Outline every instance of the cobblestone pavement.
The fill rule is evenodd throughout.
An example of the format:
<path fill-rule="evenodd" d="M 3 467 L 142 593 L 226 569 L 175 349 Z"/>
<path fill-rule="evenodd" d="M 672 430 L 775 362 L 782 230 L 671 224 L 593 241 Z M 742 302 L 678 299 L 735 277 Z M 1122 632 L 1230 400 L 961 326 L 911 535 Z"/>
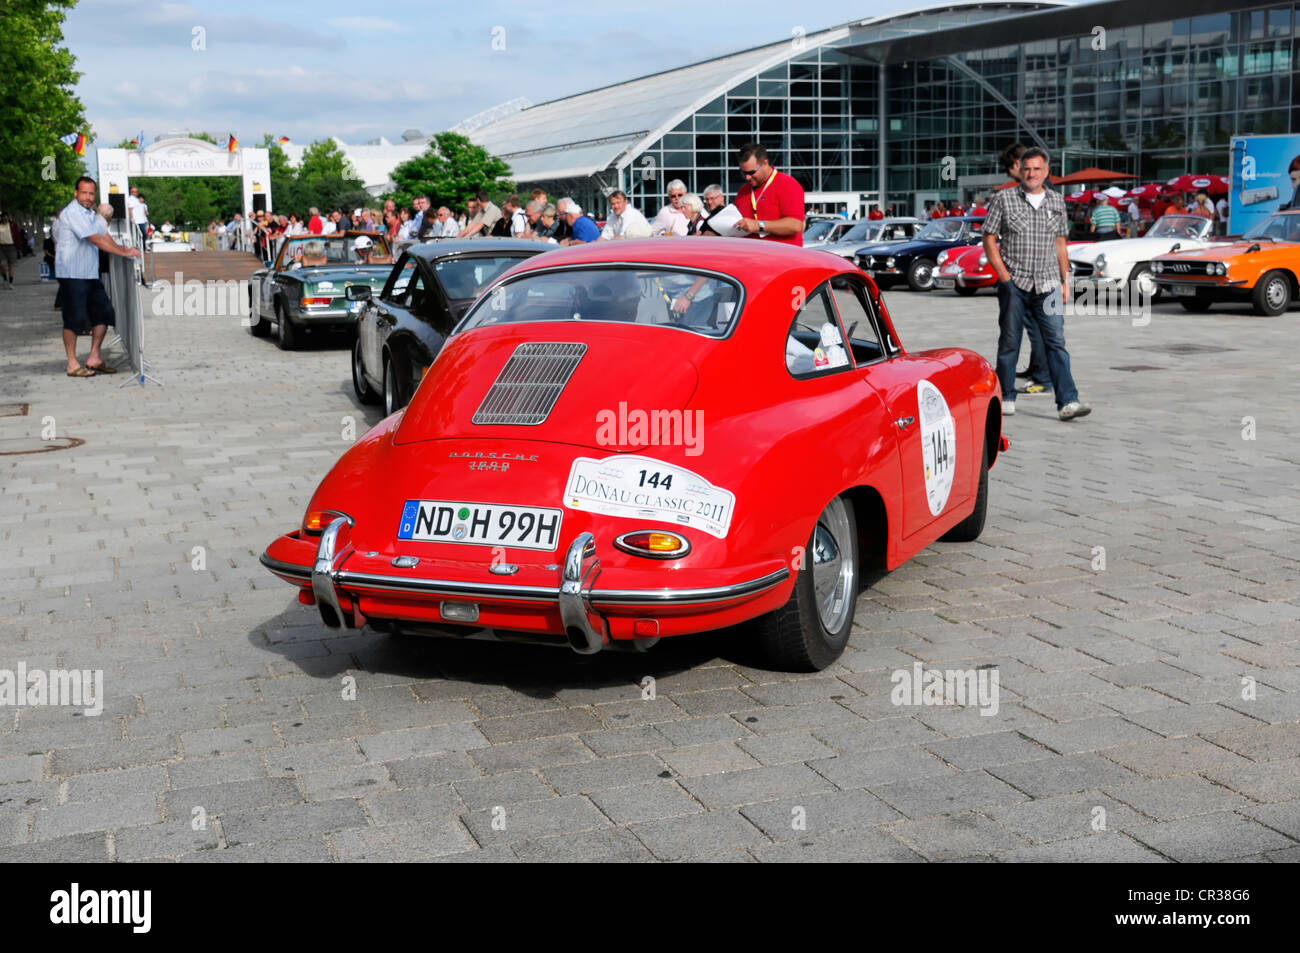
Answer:
<path fill-rule="evenodd" d="M 826 860 L 1300 860 L 1300 504 L 1297 499 L 1300 381 L 1292 371 L 1297 313 L 1268 320 L 1240 308 L 1198 316 L 1161 304 L 1145 328 L 1119 318 L 1070 318 L 1073 367 L 1093 416 L 1068 425 L 1055 420 L 1051 398 L 1022 398 L 1007 428 L 1014 444 L 991 474 L 989 527 L 978 544 L 937 544 L 861 596 L 852 643 L 839 664 L 819 675 L 793 676 L 752 667 L 720 636 L 686 638 L 639 656 L 331 632 L 256 560 L 270 538 L 296 524 L 315 483 L 342 450 L 346 416 L 362 431 L 378 417 L 352 400 L 347 354 L 337 346 L 287 354 L 247 335 L 236 317 L 150 318 L 146 350 L 165 387 L 65 378 L 50 285 L 39 285 L 29 258 L 13 291 L 0 290 L 0 402 L 30 402 L 29 416 L 0 418 L 0 451 L 34 445 L 44 426 L 86 442 L 76 449 L 0 457 L 0 667 L 104 669 L 104 713 L 88 718 L 67 708 L 0 708 L 0 860 L 119 860 Z M 993 354 L 996 302 L 986 293 L 973 298 L 888 292 L 903 342 L 912 349 L 954 342 Z M 919 662 L 940 669 L 997 668 L 999 710 L 891 704 L 891 674 Z M 344 677 L 355 678 L 356 700 L 343 699 Z M 656 678 L 654 700 L 643 699 L 644 676 Z"/>

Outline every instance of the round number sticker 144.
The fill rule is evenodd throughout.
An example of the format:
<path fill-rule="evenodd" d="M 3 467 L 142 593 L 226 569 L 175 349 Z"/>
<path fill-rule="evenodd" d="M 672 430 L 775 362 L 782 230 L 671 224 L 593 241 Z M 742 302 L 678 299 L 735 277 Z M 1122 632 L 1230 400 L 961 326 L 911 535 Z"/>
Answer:
<path fill-rule="evenodd" d="M 956 446 L 954 421 L 947 403 L 940 391 L 926 379 L 918 383 L 917 394 L 921 424 L 922 459 L 927 501 L 932 515 L 937 516 L 942 512 L 950 494 L 954 479 Z"/>

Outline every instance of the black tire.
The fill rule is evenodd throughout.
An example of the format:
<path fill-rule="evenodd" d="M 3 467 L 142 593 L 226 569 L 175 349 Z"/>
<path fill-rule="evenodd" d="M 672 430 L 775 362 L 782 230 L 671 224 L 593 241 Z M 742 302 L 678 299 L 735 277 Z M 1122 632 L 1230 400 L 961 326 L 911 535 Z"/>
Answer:
<path fill-rule="evenodd" d="M 401 378 L 390 354 L 384 354 L 383 379 L 384 383 L 383 400 L 385 416 L 389 416 L 401 409 L 405 406 L 406 401 Z"/>
<path fill-rule="evenodd" d="M 847 644 L 852 630 L 860 570 L 855 517 L 852 502 L 842 495 L 832 500 L 814 526 L 789 600 L 784 606 L 753 621 L 751 630 L 767 663 L 778 670 L 807 672 L 824 670 L 839 658 Z M 818 565 L 828 566 L 829 571 L 821 577 L 825 596 L 819 597 L 816 578 Z M 828 628 L 818 603 L 825 603 L 834 629 Z M 818 562 L 818 557 L 828 553 L 825 543 L 829 538 L 834 557 Z M 828 579 L 832 584 L 830 590 L 825 589 Z M 838 568 L 829 570 L 832 561 Z"/>
<path fill-rule="evenodd" d="M 250 298 L 249 309 L 249 315 L 247 329 L 250 335 L 257 337 L 265 337 L 269 332 L 271 323 L 261 316 L 259 307 L 253 300 L 251 287 L 249 293 Z"/>
<path fill-rule="evenodd" d="M 966 286 L 956 285 L 955 284 L 954 289 L 957 294 L 966 297 L 976 295 L 978 288 Z"/>
<path fill-rule="evenodd" d="M 351 362 L 354 391 L 359 401 L 365 405 L 375 405 L 381 402 L 381 396 L 369 383 L 364 377 L 361 353 L 361 343 L 358 335 L 353 347 Z"/>
<path fill-rule="evenodd" d="M 1187 311 L 1195 313 L 1203 313 L 1209 311 L 1213 304 L 1213 300 L 1208 295 L 1202 292 L 1198 292 L 1194 298 L 1178 297 L 1179 304 Z"/>
<path fill-rule="evenodd" d="M 1161 287 L 1154 282 L 1150 262 L 1139 262 L 1132 269 L 1128 279 L 1130 283 L 1138 282 L 1139 291 L 1142 285 L 1147 285 L 1153 289 L 1151 294 L 1150 301 L 1155 302 L 1161 298 Z"/>
<path fill-rule="evenodd" d="M 297 345 L 297 337 L 290 319 L 283 304 L 277 301 L 275 308 L 277 320 L 277 332 L 276 343 L 279 348 L 286 351 L 295 349 Z"/>
<path fill-rule="evenodd" d="M 1266 316 L 1275 316 L 1286 311 L 1292 302 L 1293 296 L 1290 276 L 1284 270 L 1271 270 L 1258 280 L 1252 292 L 1251 301 L 1256 314 Z"/>
<path fill-rule="evenodd" d="M 906 278 L 909 288 L 914 291 L 921 292 L 928 292 L 934 288 L 934 273 L 936 265 L 932 259 L 924 258 L 916 258 L 908 268 Z"/>
<path fill-rule="evenodd" d="M 969 516 L 942 536 L 941 540 L 947 542 L 971 542 L 977 540 L 981 534 L 985 524 L 988 489 L 988 444 L 981 438 L 983 447 L 977 495 L 974 508 Z"/>

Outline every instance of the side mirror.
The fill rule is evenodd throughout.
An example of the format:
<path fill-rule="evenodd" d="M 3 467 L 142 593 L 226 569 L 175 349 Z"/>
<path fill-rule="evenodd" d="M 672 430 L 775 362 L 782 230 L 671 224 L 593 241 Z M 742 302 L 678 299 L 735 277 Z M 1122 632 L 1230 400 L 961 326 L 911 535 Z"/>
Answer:
<path fill-rule="evenodd" d="M 368 285 L 354 284 L 346 287 L 345 292 L 345 296 L 348 301 L 369 301 L 372 296 L 372 288 Z"/>

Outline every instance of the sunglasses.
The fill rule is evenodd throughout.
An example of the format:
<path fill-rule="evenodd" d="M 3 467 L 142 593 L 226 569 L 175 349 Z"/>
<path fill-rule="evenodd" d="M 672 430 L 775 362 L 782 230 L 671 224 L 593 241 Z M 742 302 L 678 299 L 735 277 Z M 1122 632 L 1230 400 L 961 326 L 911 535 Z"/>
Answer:
<path fill-rule="evenodd" d="M 760 168 L 756 167 L 752 170 L 747 171 L 742 169 L 739 170 L 743 176 L 748 178 L 757 174 Z"/>

